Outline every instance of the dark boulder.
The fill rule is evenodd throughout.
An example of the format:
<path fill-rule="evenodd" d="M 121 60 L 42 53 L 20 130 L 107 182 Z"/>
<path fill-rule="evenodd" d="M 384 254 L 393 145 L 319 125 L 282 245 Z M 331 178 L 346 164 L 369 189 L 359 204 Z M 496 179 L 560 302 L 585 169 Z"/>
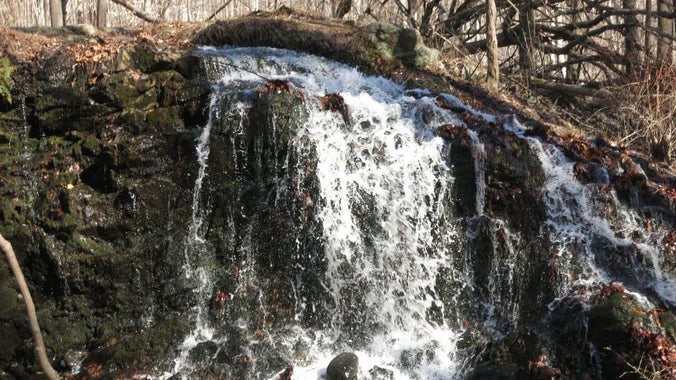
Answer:
<path fill-rule="evenodd" d="M 343 352 L 331 360 L 331 361 L 327 367 L 326 380 L 357 380 L 357 376 L 359 369 L 359 359 L 354 353 L 348 352 Z"/>

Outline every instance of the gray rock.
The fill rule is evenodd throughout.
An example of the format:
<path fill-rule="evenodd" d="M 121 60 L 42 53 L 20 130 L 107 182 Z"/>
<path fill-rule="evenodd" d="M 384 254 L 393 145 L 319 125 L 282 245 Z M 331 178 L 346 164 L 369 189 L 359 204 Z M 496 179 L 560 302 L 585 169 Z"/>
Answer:
<path fill-rule="evenodd" d="M 433 66 L 438 62 L 439 52 L 424 45 L 422 37 L 416 30 L 389 23 L 384 23 L 380 22 L 367 25 L 364 29 L 367 39 L 373 43 L 380 53 L 389 58 L 399 59 L 407 65 L 413 66 L 421 69 Z"/>
<path fill-rule="evenodd" d="M 93 25 L 89 24 L 77 24 L 73 25 L 70 25 L 66 26 L 67 29 L 76 34 L 87 36 L 91 36 L 95 35 L 97 31 L 95 27 Z"/>
<path fill-rule="evenodd" d="M 354 353 L 344 352 L 335 357 L 329 364 L 327 368 L 326 380 L 357 380 L 358 369 L 359 367 L 358 358 Z"/>

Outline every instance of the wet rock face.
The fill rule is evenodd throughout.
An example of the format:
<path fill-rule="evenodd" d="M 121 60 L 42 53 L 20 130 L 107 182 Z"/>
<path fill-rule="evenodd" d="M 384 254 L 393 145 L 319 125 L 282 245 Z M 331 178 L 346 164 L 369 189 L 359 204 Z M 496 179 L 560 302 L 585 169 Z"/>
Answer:
<path fill-rule="evenodd" d="M 253 360 L 256 371 L 272 373 L 289 365 L 288 356 L 294 355 L 265 338 L 270 334 L 283 337 L 283 330 L 298 323 L 308 327 L 321 327 L 326 320 L 327 311 L 323 302 L 329 297 L 322 285 L 325 268 L 322 225 L 315 216 L 315 198 L 319 185 L 314 173 L 317 157 L 311 143 L 296 138 L 296 130 L 306 112 L 303 97 L 296 93 L 277 90 L 222 96 L 218 113 L 223 116 L 211 125 L 208 165 L 201 198 L 208 209 L 205 238 L 211 252 L 216 252 L 211 269 L 216 273 L 215 287 L 225 294 L 232 294 L 221 304 L 212 309 L 211 319 L 225 331 L 228 343 L 205 369 L 209 373 L 217 373 L 228 378 L 247 378 L 253 367 L 244 365 L 241 359 L 245 354 Z M 255 338 L 250 337 L 251 331 L 258 332 Z M 241 342 L 232 338 L 242 336 Z"/>
<path fill-rule="evenodd" d="M 464 267 L 470 269 L 472 288 L 466 298 L 471 300 L 488 299 L 494 306 L 490 311 L 490 323 L 505 336 L 497 338 L 478 328 L 462 337 L 459 347 L 474 361 L 468 379 L 497 378 L 511 379 L 530 378 L 617 378 L 629 369 L 628 364 L 638 365 L 637 352 L 645 352 L 646 347 L 668 340 L 668 329 L 662 330 L 660 321 L 669 317 L 645 317 L 651 313 L 621 289 L 586 302 L 574 297 L 557 299 L 558 284 L 567 281 L 560 273 L 556 253 L 543 230 L 547 217 L 541 196 L 544 177 L 538 158 L 526 141 L 465 111 L 462 120 L 478 134 L 472 138 L 463 126 L 443 125 L 435 133 L 450 143 L 449 161 L 454 172 L 453 205 L 454 214 L 465 216 L 466 240 L 460 249 L 466 253 Z M 640 233 L 635 234 L 633 243 L 617 244 L 599 236 L 594 237 L 589 247 L 597 261 L 610 275 L 632 288 L 650 294 L 652 289 L 645 289 L 653 280 L 650 259 L 636 247 L 641 241 Z M 645 176 L 631 164 L 631 160 L 609 152 L 597 152 L 592 158 L 576 157 L 581 160 L 574 167 L 575 176 L 582 182 L 598 184 L 600 204 L 604 205 L 604 188 L 617 185 L 619 197 L 624 197 L 624 191 L 632 191 L 640 196 L 647 186 Z M 488 313 L 481 304 L 470 302 L 464 305 L 467 315 L 479 321 L 486 321 Z M 483 183 L 485 193 L 483 215 L 477 216 L 477 193 Z M 663 352 L 671 352 L 672 343 L 663 343 Z M 444 289 L 449 286 L 441 280 L 440 293 L 445 298 Z M 485 181 L 476 180 L 479 172 L 485 177 Z M 671 212 L 656 206 L 657 213 Z M 614 170 L 614 166 L 624 165 L 624 169 Z M 671 312 L 664 310 L 663 316 L 672 316 Z M 649 200 L 641 198 L 640 204 Z M 571 351 L 569 347 L 581 347 Z"/>
<path fill-rule="evenodd" d="M 141 72 L 130 55 L 121 52 L 125 71 L 116 72 L 105 65 L 92 72 L 70 62 L 47 62 L 38 75 L 21 79 L 24 89 L 7 113 L 15 116 L 2 125 L 0 134 L 14 143 L 2 147 L 1 176 L 9 180 L 0 185 L 0 231 L 13 244 L 37 303 L 49 355 L 56 355 L 56 365 L 60 371 L 69 371 L 76 355 L 67 354 L 87 348 L 92 351 L 85 362 L 105 372 L 126 368 L 147 368 L 161 362 L 170 354 L 167 350 L 185 334 L 186 322 L 184 312 L 188 308 L 190 291 L 181 280 L 181 252 L 175 245 L 179 243 L 187 220 L 195 166 L 194 138 L 205 122 L 209 88 L 198 81 L 187 78 L 170 66 L 147 62 L 167 62 L 166 58 L 154 58 L 151 51 Z M 17 300 L 15 287 L 10 280 L 0 282 L 0 327 L 6 332 L 0 352 L 0 368 L 12 363 L 30 371 L 36 369 L 22 303 Z M 0 259 L 0 272 L 4 273 L 7 264 Z"/>
<path fill-rule="evenodd" d="M 552 378 L 550 377 L 537 377 L 534 363 L 541 361 L 544 367 L 547 359 L 539 357 L 545 346 L 543 338 L 534 328 L 526 328 L 522 327 L 512 332 L 502 339 L 485 346 L 475 357 L 476 363 L 473 370 L 469 373 L 467 378 L 472 380 L 487 379 L 529 379 Z"/>
<path fill-rule="evenodd" d="M 82 359 L 84 375 L 128 376 L 130 371 L 168 368 L 175 348 L 188 331 L 188 311 L 194 304 L 214 302 L 192 298 L 192 287 L 183 274 L 185 234 L 191 219 L 191 203 L 197 171 L 196 140 L 208 118 L 210 86 L 200 82 L 199 70 L 180 57 L 173 64 L 165 53 L 134 49 L 123 53 L 114 66 L 125 71 L 76 72 L 79 76 L 67 81 L 34 82 L 26 87 L 35 89 L 11 110 L 18 122 L 1 131 L 3 139 L 22 142 L 3 147 L 2 177 L 12 179 L 0 187 L 0 231 L 14 245 L 40 310 L 49 355 L 56 355 L 57 370 L 66 371 Z M 215 286 L 220 293 L 230 295 L 214 308 L 213 320 L 245 320 L 260 331 L 284 327 L 295 318 L 310 327 L 325 322 L 321 277 L 325 270 L 321 241 L 322 227 L 313 216 L 318 184 L 313 172 L 317 155 L 302 141 L 291 142 L 305 109 L 301 95 L 274 86 L 247 99 L 225 98 L 221 107 L 224 111 L 240 100 L 250 104 L 245 114 L 225 115 L 213 126 L 203 204 L 208 207 L 206 243 L 216 254 L 211 269 L 219 275 Z M 25 326 L 25 312 L 11 280 L 0 282 L 0 325 L 6 332 L 0 352 L 0 367 L 13 363 L 31 371 L 36 370 L 32 350 L 24 348 L 31 337 Z M 248 354 L 241 349 L 250 343 L 238 326 L 225 327 L 231 346 L 220 349 L 218 358 L 204 368 L 204 375 L 246 376 L 251 367 L 243 358 L 248 355 L 256 357 L 258 368 L 276 368 L 288 364 L 264 342 L 251 344 Z M 193 356 L 212 358 L 213 347 L 203 346 Z M 295 297 L 309 300 L 298 311 Z M 7 271 L 4 261 L 0 261 L 0 274 Z M 308 269 L 296 275 L 298 266 Z M 72 355 L 86 347 L 84 354 Z"/>
<path fill-rule="evenodd" d="M 671 371 L 676 355 L 676 348 L 668 336 L 669 330 L 662 321 L 671 318 L 672 314 L 664 310 L 647 310 L 641 302 L 622 285 L 612 283 L 594 290 L 587 304 L 574 297 L 567 297 L 552 303 L 552 311 L 548 319 L 549 330 L 548 334 L 564 378 L 589 378 L 612 379 L 625 377 L 639 369 L 645 373 L 651 373 L 663 368 L 664 373 Z M 651 357 L 650 363 L 646 363 L 646 357 Z M 579 347 L 570 351 L 569 347 Z"/>
<path fill-rule="evenodd" d="M 473 292 L 467 299 L 493 299 L 498 306 L 494 312 L 499 328 L 508 331 L 513 325 L 539 318 L 546 314 L 546 305 L 553 296 L 557 283 L 556 275 L 550 269 L 549 241 L 541 233 L 542 226 L 546 219 L 545 206 L 540 196 L 544 175 L 538 158 L 527 142 L 510 132 L 505 131 L 502 125 L 488 122 L 466 111 L 461 116 L 466 125 L 476 132 L 476 139 L 472 138 L 465 126 L 443 125 L 435 133 L 449 142 L 449 161 L 454 174 L 452 207 L 455 215 L 464 219 L 459 226 L 469 237 L 460 250 L 469 252 L 463 259 L 472 271 Z M 478 319 L 485 317 L 486 311 L 470 300 L 468 308 Z M 477 211 L 478 192 L 483 191 L 484 208 Z"/>
<path fill-rule="evenodd" d="M 465 254 L 460 258 L 468 270 L 472 289 L 465 296 L 468 302 L 459 306 L 466 308 L 465 315 L 470 317 L 470 328 L 458 345 L 472 361 L 472 369 L 467 375 L 469 379 L 508 379 L 537 378 L 539 372 L 558 371 L 550 360 L 539 356 L 548 349 L 548 335 L 532 323 L 546 318 L 548 311 L 546 305 L 553 299 L 558 282 L 557 275 L 551 271 L 550 242 L 540 231 L 546 219 L 545 205 L 539 195 L 544 181 L 544 174 L 537 156 L 526 141 L 512 133 L 505 131 L 502 125 L 490 123 L 466 111 L 453 110 L 460 113 L 463 120 L 476 134 L 473 138 L 463 125 L 443 125 L 435 133 L 449 142 L 449 161 L 454 174 L 452 207 L 456 216 L 463 218 L 458 227 L 465 231 L 466 240 L 458 250 Z M 488 319 L 505 336 L 497 339 L 490 332 L 479 327 Z M 489 311 L 477 300 L 486 300 L 494 306 Z M 447 284 L 440 288 L 443 297 Z"/>

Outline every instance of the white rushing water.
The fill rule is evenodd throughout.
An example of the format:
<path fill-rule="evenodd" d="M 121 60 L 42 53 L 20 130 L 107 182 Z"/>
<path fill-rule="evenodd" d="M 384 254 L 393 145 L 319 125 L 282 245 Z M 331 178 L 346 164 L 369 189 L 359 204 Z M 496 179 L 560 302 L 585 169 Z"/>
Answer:
<path fill-rule="evenodd" d="M 376 365 L 391 372 L 396 379 L 450 379 L 458 371 L 454 348 L 462 330 L 442 320 L 429 321 L 426 315 L 430 307 L 444 308 L 434 291 L 436 277 L 441 266 L 450 267 L 451 255 L 447 250 L 455 236 L 446 223 L 451 173 L 444 159 L 446 144 L 432 133 L 437 126 L 451 122 L 460 123 L 452 114 L 437 107 L 431 98 L 416 99 L 407 95 L 401 86 L 379 77 L 363 76 L 356 69 L 315 57 L 281 50 L 236 48 L 232 49 L 204 49 L 202 55 L 219 57 L 211 64 L 221 65 L 223 74 L 216 85 L 224 91 L 250 92 L 264 83 L 262 78 L 287 80 L 304 96 L 310 107 L 309 119 L 299 129 L 297 140 L 314 144 L 318 159 L 316 173 L 320 186 L 317 215 L 323 224 L 327 266 L 326 285 L 334 300 L 334 316 L 324 331 L 313 333 L 313 364 L 295 367 L 294 378 L 311 379 L 321 377 L 329 360 L 341 351 L 353 351 L 359 355 L 363 377 Z M 209 130 L 207 125 L 198 144 L 199 175 L 195 185 L 191 234 L 196 245 L 200 244 L 199 194 L 207 160 Z M 340 93 L 349 110 L 348 123 L 338 113 L 321 112 L 313 99 L 329 93 Z M 210 327 L 197 327 L 184 343 L 174 373 L 183 373 L 190 346 L 214 337 Z M 426 357 L 402 369 L 402 356 L 415 356 L 423 352 Z M 203 310 L 197 313 L 196 323 L 204 324 Z M 205 276 L 198 269 L 192 268 L 185 273 Z M 371 335 L 357 343 L 353 339 L 365 333 Z M 194 264 L 194 259 L 186 257 L 186 262 Z M 367 326 L 369 331 L 355 331 Z"/>
<path fill-rule="evenodd" d="M 579 286 L 588 288 L 613 282 L 619 284 L 643 277 L 635 283 L 629 283 L 630 288 L 640 286 L 651 289 L 656 292 L 662 301 L 676 306 L 676 280 L 661 270 L 659 247 L 665 231 L 648 231 L 637 213 L 621 204 L 614 191 L 603 190 L 601 183 L 582 184 L 574 177 L 574 163 L 553 145 L 543 144 L 537 139 L 523 137 L 524 129 L 514 120 L 504 127 L 526 139 L 539 158 L 546 178 L 543 188 L 543 196 L 548 216 L 543 232 L 547 234 L 554 245 L 553 258 L 560 267 L 559 274 L 562 278 L 560 291 L 564 294 Z M 626 269 L 627 273 L 622 276 L 605 267 L 603 255 L 626 255 L 625 260 L 633 261 Z M 644 295 L 627 290 L 640 301 L 649 304 Z M 631 250 L 648 259 L 649 263 L 638 262 Z M 634 233 L 645 237 L 646 242 L 636 242 L 631 238 Z M 600 178 L 607 178 L 608 174 L 601 173 Z"/>
<path fill-rule="evenodd" d="M 360 378 L 371 378 L 370 371 L 382 370 L 396 380 L 462 378 L 464 368 L 456 346 L 464 330 L 462 316 L 444 306 L 437 291 L 437 278 L 442 271 L 448 282 L 459 288 L 452 291 L 459 295 L 464 287 L 472 288 L 472 274 L 455 268 L 462 255 L 449 252 L 459 239 L 450 214 L 450 189 L 454 181 L 447 160 L 449 146 L 432 132 L 443 124 L 464 125 L 456 115 L 437 106 L 433 97 L 420 90 L 414 98 L 399 85 L 380 77 L 366 77 L 353 68 L 313 56 L 270 48 L 203 48 L 199 53 L 220 69 L 212 97 L 211 118 L 219 117 L 216 104 L 222 93 L 251 93 L 268 79 L 289 81 L 305 100 L 309 117 L 298 129 L 294 145 L 311 144 L 318 159 L 313 171 L 320 185 L 319 199 L 314 199 L 316 217 L 321 221 L 327 270 L 322 285 L 330 296 L 331 319 L 321 331 L 309 331 L 300 326 L 287 329 L 280 345 L 293 345 L 292 341 L 304 341 L 309 347 L 306 357 L 293 363 L 295 379 L 321 379 L 331 358 L 343 351 L 356 352 L 360 363 Z M 597 235 L 619 245 L 631 243 L 617 237 L 618 229 L 636 229 L 632 214 L 621 216 L 614 227 L 597 211 L 589 187 L 575 181 L 572 166 L 557 149 L 525 136 L 517 121 L 509 121 L 504 128 L 528 140 L 542 162 L 546 180 L 542 191 L 549 219 L 543 230 L 561 251 L 556 253 L 564 275 L 578 271 L 574 279 L 563 279 L 561 294 L 577 283 L 607 283 L 615 279 L 599 266 L 590 246 Z M 518 318 L 520 301 L 514 289 L 519 266 L 528 259 L 512 246 L 519 238 L 501 220 L 491 220 L 493 247 L 500 245 L 505 253 L 493 252 L 488 286 L 490 293 L 486 300 L 476 300 L 488 310 L 486 324 L 491 327 L 495 307 L 512 327 Z M 210 120 L 197 143 L 199 169 L 194 188 L 193 213 L 185 256 L 187 277 L 195 278 L 196 295 L 206 300 L 212 291 L 212 275 L 203 268 L 204 225 L 201 195 L 209 154 Z M 215 338 L 214 326 L 209 324 L 206 307 L 197 305 L 193 321 L 195 328 L 182 345 L 172 374 L 190 377 L 189 351 L 200 342 L 229 338 Z M 485 149 L 476 132 L 470 131 L 476 181 L 476 218 L 485 214 Z M 661 272 L 655 246 L 647 243 L 638 248 L 653 258 L 654 288 L 675 302 L 674 281 Z M 349 110 L 346 120 L 340 113 L 321 112 L 317 98 L 330 93 L 340 94 Z M 492 123 L 499 118 L 470 109 L 450 94 L 441 97 Z M 299 315 L 310 301 L 294 295 Z M 278 379 L 275 373 L 254 374 L 255 378 Z M 240 103 L 232 106 L 243 115 L 247 106 Z M 582 253 L 574 250 L 579 242 L 585 242 Z M 440 310 L 437 317 L 430 316 L 430 310 Z M 299 174 L 307 169 L 297 168 Z"/>
<path fill-rule="evenodd" d="M 441 139 L 431 136 L 432 125 L 422 126 L 415 113 L 420 104 L 403 96 L 403 91 L 389 83 L 391 99 L 378 99 L 371 96 L 374 78 L 352 77 L 351 81 L 359 87 L 341 93 L 350 112 L 350 124 L 345 124 L 336 113 L 313 113 L 303 133 L 307 133 L 315 144 L 319 159 L 317 170 L 324 205 L 318 214 L 324 226 L 329 286 L 340 307 L 333 321 L 334 334 L 349 336 L 344 344 L 349 348 L 351 334 L 347 330 L 355 328 L 355 323 L 370 326 L 371 342 L 359 351 L 363 362 L 374 361 L 382 366 L 398 362 L 405 351 L 428 350 L 432 359 L 411 371 L 421 378 L 446 379 L 454 375 L 453 351 L 458 332 L 446 325 L 426 321 L 427 310 L 435 303 L 434 282 L 440 267 L 449 261 L 450 255 L 445 251 L 454 237 L 453 231 L 444 231 L 446 202 L 452 180 L 449 169 L 442 160 L 444 145 Z M 345 299 L 343 292 L 359 289 L 358 300 Z M 356 320 L 343 320 L 344 314 L 358 307 Z M 408 378 L 404 374 L 396 373 L 397 378 Z"/>
<path fill-rule="evenodd" d="M 209 254 L 204 245 L 204 238 L 205 232 L 204 225 L 205 211 L 201 206 L 201 196 L 208 163 L 209 151 L 209 139 L 213 119 L 218 117 L 216 104 L 218 97 L 216 91 L 211 97 L 210 110 L 211 114 L 207 123 L 196 142 L 196 153 L 199 166 L 196 180 L 194 185 L 191 212 L 191 221 L 186 238 L 184 253 L 184 272 L 186 277 L 193 280 L 195 287 L 194 292 L 196 299 L 208 299 L 211 293 L 212 275 L 202 263 L 202 259 Z M 198 304 L 193 307 L 194 312 L 192 322 L 193 328 L 179 348 L 179 354 L 172 373 L 177 374 L 189 372 L 191 368 L 185 368 L 188 363 L 187 358 L 191 349 L 198 343 L 214 339 L 214 330 L 207 322 L 206 310 L 202 305 Z"/>

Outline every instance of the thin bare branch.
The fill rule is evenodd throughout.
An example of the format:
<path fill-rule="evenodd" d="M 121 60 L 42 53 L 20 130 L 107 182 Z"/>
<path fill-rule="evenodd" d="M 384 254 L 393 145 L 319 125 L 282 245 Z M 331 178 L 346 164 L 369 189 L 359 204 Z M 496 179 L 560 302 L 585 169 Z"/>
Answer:
<path fill-rule="evenodd" d="M 133 5 L 130 1 L 126 0 L 110 0 L 115 3 L 120 5 L 129 10 L 135 15 L 140 18 L 148 22 L 155 23 L 159 23 L 164 21 L 162 18 L 153 16 L 140 9 Z"/>
<path fill-rule="evenodd" d="M 26 305 L 30 327 L 35 341 L 35 351 L 41 366 L 47 377 L 51 380 L 61 379 L 60 375 L 54 370 L 49 361 L 37 318 L 36 310 L 29 290 L 11 244 L 0 233 L 0 248 L 4 253 L 8 261 L 10 267 L 16 280 Z"/>

